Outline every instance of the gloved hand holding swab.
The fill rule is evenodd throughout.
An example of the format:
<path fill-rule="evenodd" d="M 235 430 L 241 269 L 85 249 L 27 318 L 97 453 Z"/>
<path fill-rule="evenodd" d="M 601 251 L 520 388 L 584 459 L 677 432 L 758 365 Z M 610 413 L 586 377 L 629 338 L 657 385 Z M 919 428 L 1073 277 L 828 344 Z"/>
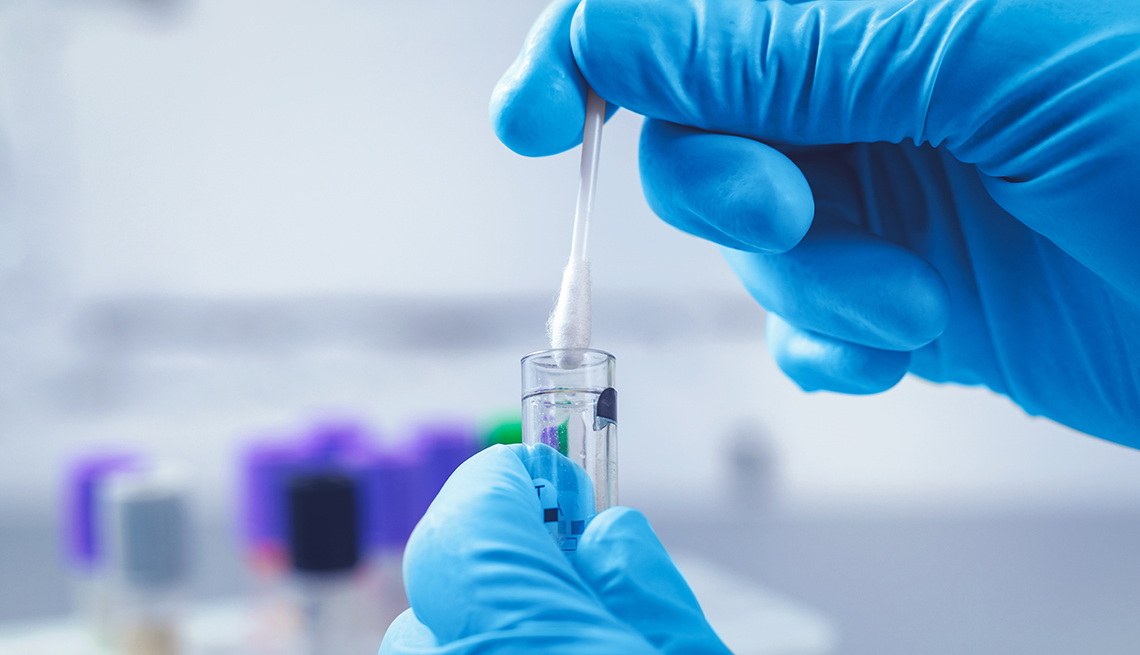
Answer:
<path fill-rule="evenodd" d="M 606 102 L 591 89 L 587 89 L 586 115 L 583 135 L 578 196 L 576 206 L 570 257 L 564 272 L 558 299 L 547 324 L 547 329 L 552 349 L 584 349 L 590 346 L 592 322 L 590 266 L 587 256 L 587 244 L 589 221 L 594 201 L 602 128 L 605 120 Z M 573 350 L 555 354 L 559 366 L 568 369 L 581 365 L 581 353 Z"/>

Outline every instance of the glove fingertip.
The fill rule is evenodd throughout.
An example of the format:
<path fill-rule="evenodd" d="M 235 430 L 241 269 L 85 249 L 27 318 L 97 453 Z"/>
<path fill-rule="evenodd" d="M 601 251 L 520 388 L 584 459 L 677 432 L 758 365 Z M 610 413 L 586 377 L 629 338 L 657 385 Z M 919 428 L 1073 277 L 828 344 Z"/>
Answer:
<path fill-rule="evenodd" d="M 805 391 L 829 391 L 859 395 L 879 393 L 895 386 L 906 375 L 910 361 L 910 352 L 882 350 L 833 339 L 792 326 L 777 315 L 769 313 L 767 318 L 766 335 L 769 350 L 783 372 Z"/>
<path fill-rule="evenodd" d="M 438 645 L 436 638 L 429 628 L 419 621 L 413 610 L 409 608 L 403 612 L 388 626 L 377 655 L 395 655 L 410 652 L 419 652 L 425 649 L 434 648 Z"/>
<path fill-rule="evenodd" d="M 627 507 L 613 507 L 600 513 L 593 518 L 578 543 L 575 566 L 584 579 L 602 595 L 603 599 L 629 582 L 631 576 L 643 569 L 650 569 L 666 564 L 671 567 L 671 560 L 643 513 L 635 509 Z M 691 598 L 691 594 L 685 586 L 675 591 Z M 662 582 L 661 576 L 654 576 L 656 582 Z"/>
<path fill-rule="evenodd" d="M 647 531 L 652 533 L 652 529 L 647 519 L 642 512 L 634 508 L 623 506 L 615 506 L 596 515 L 591 523 L 592 529 L 589 534 L 589 539 L 584 539 L 583 543 L 592 543 L 605 536 L 611 529 L 627 529 L 633 531 Z"/>
<path fill-rule="evenodd" d="M 575 563 L 578 572 L 614 616 L 632 627 L 663 652 L 699 655 L 730 655 L 705 618 L 697 599 L 642 513 L 627 507 L 613 507 L 599 514 L 592 520 L 579 542 Z"/>

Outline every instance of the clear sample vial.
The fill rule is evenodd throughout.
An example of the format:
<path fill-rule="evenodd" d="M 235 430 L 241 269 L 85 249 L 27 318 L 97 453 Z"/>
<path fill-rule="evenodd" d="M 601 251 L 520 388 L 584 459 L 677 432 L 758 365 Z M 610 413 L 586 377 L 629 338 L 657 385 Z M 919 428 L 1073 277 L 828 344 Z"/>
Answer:
<path fill-rule="evenodd" d="M 109 553 L 116 590 L 117 606 L 114 612 L 119 650 L 126 655 L 176 655 L 183 651 L 180 631 L 182 603 L 189 577 L 189 544 L 191 533 L 189 522 L 188 495 L 181 474 L 169 466 L 155 466 L 116 474 L 109 482 L 106 499 L 106 517 L 109 522 Z"/>
<path fill-rule="evenodd" d="M 613 355 L 598 350 L 580 349 L 568 357 L 565 350 L 540 351 L 522 358 L 522 439 L 525 446 L 524 462 L 535 484 L 545 523 L 563 552 L 573 553 L 588 521 L 598 512 L 617 504 L 617 483 L 616 392 L 613 386 L 615 362 Z M 564 368 L 559 363 L 574 362 L 575 366 Z"/>

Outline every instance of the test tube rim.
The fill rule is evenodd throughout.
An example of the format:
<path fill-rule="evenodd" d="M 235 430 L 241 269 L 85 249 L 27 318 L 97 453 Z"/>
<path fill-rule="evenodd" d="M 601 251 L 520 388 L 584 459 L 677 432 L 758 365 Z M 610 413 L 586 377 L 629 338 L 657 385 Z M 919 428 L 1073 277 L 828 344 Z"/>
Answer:
<path fill-rule="evenodd" d="M 532 352 L 522 357 L 520 362 L 526 362 L 542 355 L 546 355 L 561 352 L 568 352 L 572 351 L 600 355 L 603 357 L 600 361 L 613 360 L 615 363 L 617 358 L 612 354 L 604 350 L 589 348 L 560 348 L 556 349 L 546 349 Z M 574 368 L 581 368 L 588 365 L 584 363 L 580 366 Z"/>
<path fill-rule="evenodd" d="M 549 349 L 531 353 L 521 359 L 522 385 L 522 396 L 524 400 L 539 394 L 555 391 L 573 390 L 597 393 L 613 385 L 613 372 L 616 365 L 616 358 L 610 353 L 596 349 Z M 569 370 L 561 367 L 557 353 L 571 351 L 583 354 L 580 365 Z M 588 381 L 581 376 L 588 377 L 599 371 L 603 372 L 604 381 L 598 380 Z M 562 379 L 555 383 L 548 379 L 551 376 Z"/>

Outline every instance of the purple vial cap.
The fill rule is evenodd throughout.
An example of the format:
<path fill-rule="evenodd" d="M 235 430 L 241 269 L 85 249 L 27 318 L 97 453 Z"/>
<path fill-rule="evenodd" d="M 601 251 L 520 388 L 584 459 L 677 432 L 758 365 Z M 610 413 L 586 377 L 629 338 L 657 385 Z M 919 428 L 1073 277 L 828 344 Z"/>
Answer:
<path fill-rule="evenodd" d="M 359 422 L 344 420 L 329 420 L 316 423 L 307 432 L 302 440 L 301 450 L 305 461 L 316 466 L 323 464 L 343 464 L 365 458 L 376 452 L 376 441 L 369 429 Z"/>
<path fill-rule="evenodd" d="M 415 451 L 404 449 L 377 453 L 367 461 L 362 463 L 360 468 L 366 517 L 364 523 L 364 541 L 369 550 L 399 550 L 403 547 L 426 507 L 424 481 L 424 462 Z"/>
<path fill-rule="evenodd" d="M 102 558 L 98 514 L 99 510 L 98 487 L 110 475 L 118 471 L 128 470 L 140 463 L 138 454 L 122 452 L 103 452 L 85 455 L 74 460 L 68 470 L 66 481 L 64 519 L 64 548 L 68 557 L 76 567 L 90 570 L 99 566 Z"/>
<path fill-rule="evenodd" d="M 241 460 L 242 476 L 242 530 L 247 546 L 254 548 L 266 546 L 279 546 L 283 544 L 285 527 L 283 490 L 289 476 L 304 461 L 301 449 L 296 443 L 282 440 L 267 440 L 252 444 L 246 448 Z"/>
<path fill-rule="evenodd" d="M 427 495 L 424 510 L 457 467 L 478 451 L 477 431 L 473 423 L 467 422 L 425 424 L 415 432 L 415 443 L 423 462 L 425 490 Z"/>

